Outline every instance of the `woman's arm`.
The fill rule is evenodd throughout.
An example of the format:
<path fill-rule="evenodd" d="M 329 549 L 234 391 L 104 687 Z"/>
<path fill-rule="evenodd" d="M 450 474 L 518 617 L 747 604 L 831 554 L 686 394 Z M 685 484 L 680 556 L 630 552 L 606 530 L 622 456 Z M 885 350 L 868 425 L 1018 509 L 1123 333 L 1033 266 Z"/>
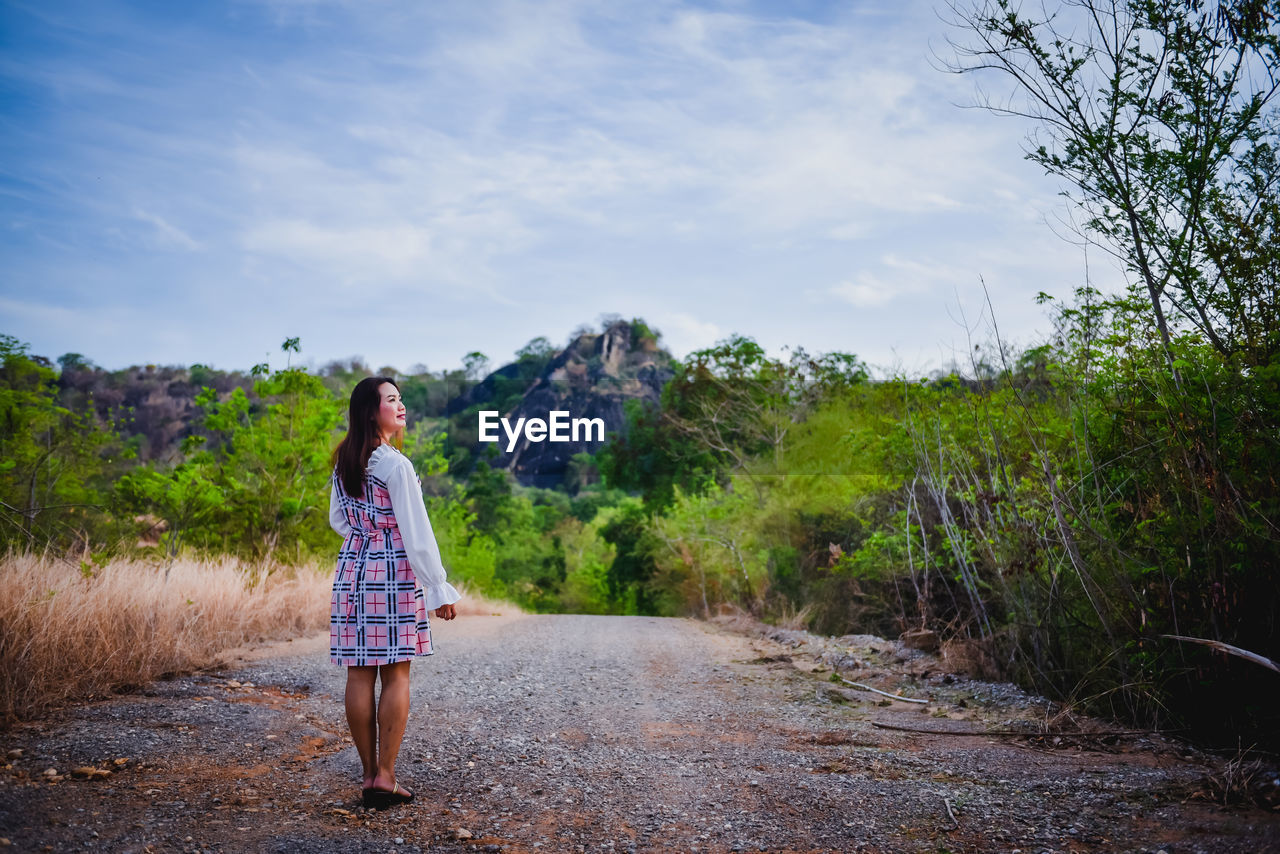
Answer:
<path fill-rule="evenodd" d="M 331 479 L 331 490 L 329 516 L 329 521 L 332 529 L 345 538 L 352 529 L 341 506 L 338 491 L 340 487 L 338 478 L 334 475 Z"/>
<path fill-rule="evenodd" d="M 426 608 L 429 612 L 444 605 L 456 603 L 462 596 L 446 579 L 446 572 L 441 560 L 439 549 L 426 510 L 421 490 L 408 459 L 401 457 L 386 480 L 392 507 L 409 562 L 424 591 Z"/>

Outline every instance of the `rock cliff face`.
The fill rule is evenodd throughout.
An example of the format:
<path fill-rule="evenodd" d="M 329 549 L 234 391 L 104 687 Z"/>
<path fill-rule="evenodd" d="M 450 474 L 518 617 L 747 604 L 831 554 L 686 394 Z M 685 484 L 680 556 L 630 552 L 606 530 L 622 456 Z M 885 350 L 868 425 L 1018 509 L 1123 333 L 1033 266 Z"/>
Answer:
<path fill-rule="evenodd" d="M 553 356 L 540 376 L 534 378 L 515 407 L 500 414 L 514 426 L 519 418 L 548 420 L 553 410 L 566 411 L 570 419 L 603 419 L 606 433 L 621 430 L 625 424 L 624 401 L 635 398 L 657 403 L 664 385 L 672 378 L 671 355 L 657 345 L 656 337 L 640 326 L 620 320 L 608 326 L 602 333 L 581 335 Z M 549 487 L 560 483 L 570 459 L 577 453 L 596 451 L 604 443 L 584 440 L 564 442 L 531 441 L 523 432 L 509 453 L 505 433 L 499 429 L 501 455 L 493 465 L 509 469 L 522 484 Z M 480 383 L 460 409 L 484 403 L 491 394 Z M 510 376 L 510 365 L 494 373 Z"/>
<path fill-rule="evenodd" d="M 253 378 L 241 374 L 215 371 L 197 365 L 192 368 L 148 365 L 110 372 L 87 364 L 68 364 L 58 378 L 60 404 L 76 412 L 93 410 L 102 422 L 110 424 L 135 447 L 142 462 L 178 458 L 180 440 L 195 433 L 195 421 L 199 413 L 194 400 L 204 386 L 214 387 L 223 399 L 237 386 L 251 394 Z"/>

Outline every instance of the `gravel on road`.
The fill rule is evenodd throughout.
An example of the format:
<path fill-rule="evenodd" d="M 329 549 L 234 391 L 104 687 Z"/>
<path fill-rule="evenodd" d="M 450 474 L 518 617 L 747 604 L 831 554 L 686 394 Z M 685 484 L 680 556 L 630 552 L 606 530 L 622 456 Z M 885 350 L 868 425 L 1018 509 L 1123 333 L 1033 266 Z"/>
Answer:
<path fill-rule="evenodd" d="M 574 615 L 516 615 L 432 621 L 437 653 L 412 665 L 412 710 L 399 764 L 400 780 L 416 792 L 415 804 L 379 812 L 359 808 L 360 767 L 342 715 L 343 669 L 327 663 L 327 635 L 245 651 L 221 670 L 179 676 L 6 731 L 0 790 L 0 839 L 23 851 L 191 852 L 738 852 L 1095 852 L 1255 852 L 1280 849 L 1280 814 L 1255 807 L 1223 807 L 1204 799 L 1211 758 L 1154 734 L 1105 735 L 1119 728 L 1087 721 L 1073 734 L 1045 733 L 1053 708 L 1012 686 L 964 679 L 934 655 L 868 635 L 824 638 L 734 618 L 712 620 Z M 879 688 L 899 700 L 849 686 L 848 682 Z"/>

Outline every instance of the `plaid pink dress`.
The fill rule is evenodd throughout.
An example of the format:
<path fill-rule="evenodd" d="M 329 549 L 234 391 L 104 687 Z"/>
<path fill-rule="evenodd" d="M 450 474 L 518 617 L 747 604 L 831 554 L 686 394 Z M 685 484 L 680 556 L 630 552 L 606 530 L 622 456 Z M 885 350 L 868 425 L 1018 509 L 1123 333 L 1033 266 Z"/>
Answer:
<path fill-rule="evenodd" d="M 363 496 L 351 499 L 337 482 L 336 499 L 350 529 L 340 551 L 331 600 L 330 633 L 330 653 L 333 664 L 363 666 L 394 663 L 434 653 L 424 593 L 410 565 L 385 482 L 366 471 Z"/>

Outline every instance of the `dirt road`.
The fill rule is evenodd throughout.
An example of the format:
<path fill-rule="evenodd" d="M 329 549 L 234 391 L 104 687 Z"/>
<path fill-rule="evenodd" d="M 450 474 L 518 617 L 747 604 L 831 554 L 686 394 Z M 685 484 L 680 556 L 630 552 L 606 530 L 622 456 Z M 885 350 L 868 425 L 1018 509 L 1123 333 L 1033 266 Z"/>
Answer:
<path fill-rule="evenodd" d="M 379 813 L 358 809 L 359 763 L 346 737 L 341 702 L 344 671 L 327 663 L 327 637 L 274 645 L 220 671 L 179 677 L 2 734 L 11 758 L 0 783 L 0 834 L 20 851 L 505 852 L 667 851 L 1130 851 L 1203 852 L 1280 850 L 1280 814 L 1255 808 L 1222 808 L 1205 801 L 1205 758 L 1155 738 L 1032 738 L 1045 707 L 1011 687 L 956 679 L 934 657 L 865 635 L 829 641 L 758 627 L 662 618 L 540 615 L 433 620 L 437 654 L 413 666 L 413 707 L 400 764 L 401 778 L 417 792 L 416 804 Z M 833 665 L 846 677 L 928 703 L 909 703 L 831 683 Z M 882 726 L 966 733 L 935 735 Z"/>

